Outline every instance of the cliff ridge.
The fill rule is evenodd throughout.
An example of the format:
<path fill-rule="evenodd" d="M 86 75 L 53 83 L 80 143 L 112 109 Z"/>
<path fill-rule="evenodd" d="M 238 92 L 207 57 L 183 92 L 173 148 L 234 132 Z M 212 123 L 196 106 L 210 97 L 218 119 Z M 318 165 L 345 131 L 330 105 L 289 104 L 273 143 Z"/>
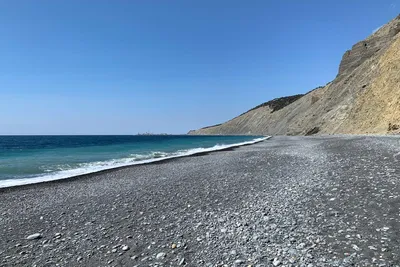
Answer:
<path fill-rule="evenodd" d="M 258 106 L 224 123 L 191 131 L 188 134 L 201 134 L 206 135 L 225 134 L 278 135 L 346 134 L 383 134 L 399 132 L 400 116 L 400 15 L 363 40 L 357 43 L 343 55 L 336 78 L 325 86 L 318 87 L 304 95 L 298 95 L 274 99 Z"/>

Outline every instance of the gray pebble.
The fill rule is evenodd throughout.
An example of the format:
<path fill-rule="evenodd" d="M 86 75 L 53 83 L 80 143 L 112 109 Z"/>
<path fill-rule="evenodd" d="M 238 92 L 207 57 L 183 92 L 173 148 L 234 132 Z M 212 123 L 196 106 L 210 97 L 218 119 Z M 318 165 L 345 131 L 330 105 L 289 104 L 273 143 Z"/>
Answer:
<path fill-rule="evenodd" d="M 277 258 L 275 258 L 272 263 L 274 266 L 279 266 L 281 263 L 281 261 Z"/>
<path fill-rule="evenodd" d="M 161 259 L 165 258 L 166 254 L 167 253 L 162 252 L 160 254 L 159 252 L 156 256 L 156 259 Z"/>
<path fill-rule="evenodd" d="M 25 239 L 30 240 L 39 239 L 43 236 L 39 233 L 35 233 L 35 234 L 30 235 Z"/>

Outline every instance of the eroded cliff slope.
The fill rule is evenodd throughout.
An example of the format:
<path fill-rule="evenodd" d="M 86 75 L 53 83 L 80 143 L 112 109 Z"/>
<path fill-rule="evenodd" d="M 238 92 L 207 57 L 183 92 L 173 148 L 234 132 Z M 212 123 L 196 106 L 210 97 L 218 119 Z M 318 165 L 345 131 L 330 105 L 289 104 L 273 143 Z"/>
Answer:
<path fill-rule="evenodd" d="M 326 134 L 353 133 L 378 133 L 382 134 L 399 132 L 400 123 L 400 15 L 366 39 L 354 45 L 351 50 L 345 52 L 339 67 L 339 72 L 336 78 L 325 86 L 317 88 L 304 95 L 298 95 L 276 99 L 265 103 L 225 123 L 192 131 L 188 134 L 245 134 L 268 135 L 302 135 L 322 133 Z"/>

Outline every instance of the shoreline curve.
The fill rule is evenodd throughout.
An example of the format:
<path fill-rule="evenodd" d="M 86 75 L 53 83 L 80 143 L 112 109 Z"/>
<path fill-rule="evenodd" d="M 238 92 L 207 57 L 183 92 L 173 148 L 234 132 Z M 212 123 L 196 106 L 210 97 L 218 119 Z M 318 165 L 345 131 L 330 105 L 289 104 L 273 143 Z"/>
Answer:
<path fill-rule="evenodd" d="M 12 179 L 0 180 L 0 193 L 6 190 L 24 187 L 29 186 L 33 186 L 40 185 L 45 183 L 50 184 L 48 183 L 63 182 L 82 178 L 85 176 L 91 176 L 112 171 L 120 170 L 120 169 L 148 164 L 158 164 L 185 157 L 198 156 L 213 152 L 225 151 L 243 146 L 251 145 L 265 141 L 271 138 L 273 136 L 265 136 L 265 137 L 253 139 L 254 140 L 227 145 L 220 145 L 219 147 L 201 148 L 196 148 L 186 153 L 159 158 L 148 159 L 140 161 L 128 163 L 120 166 L 109 167 L 102 169 L 79 174 L 70 176 L 61 177 L 44 176 L 32 178 Z"/>

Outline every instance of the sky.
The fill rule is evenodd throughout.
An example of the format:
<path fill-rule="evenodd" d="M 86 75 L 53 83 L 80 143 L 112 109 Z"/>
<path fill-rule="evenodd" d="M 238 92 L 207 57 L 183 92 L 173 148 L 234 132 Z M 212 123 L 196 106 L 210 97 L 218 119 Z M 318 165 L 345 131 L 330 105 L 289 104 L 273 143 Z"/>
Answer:
<path fill-rule="evenodd" d="M 277 97 L 303 93 L 335 79 L 343 52 L 398 15 L 400 10 L 400 0 L 334 0 L 308 0 L 242 1 L 226 0 L 176 1 L 154 0 L 108 1 L 96 0 L 40 1 L 0 0 L 0 134 L 133 134 L 144 132 L 181 134 L 193 129 L 224 122 L 262 103 Z"/>

